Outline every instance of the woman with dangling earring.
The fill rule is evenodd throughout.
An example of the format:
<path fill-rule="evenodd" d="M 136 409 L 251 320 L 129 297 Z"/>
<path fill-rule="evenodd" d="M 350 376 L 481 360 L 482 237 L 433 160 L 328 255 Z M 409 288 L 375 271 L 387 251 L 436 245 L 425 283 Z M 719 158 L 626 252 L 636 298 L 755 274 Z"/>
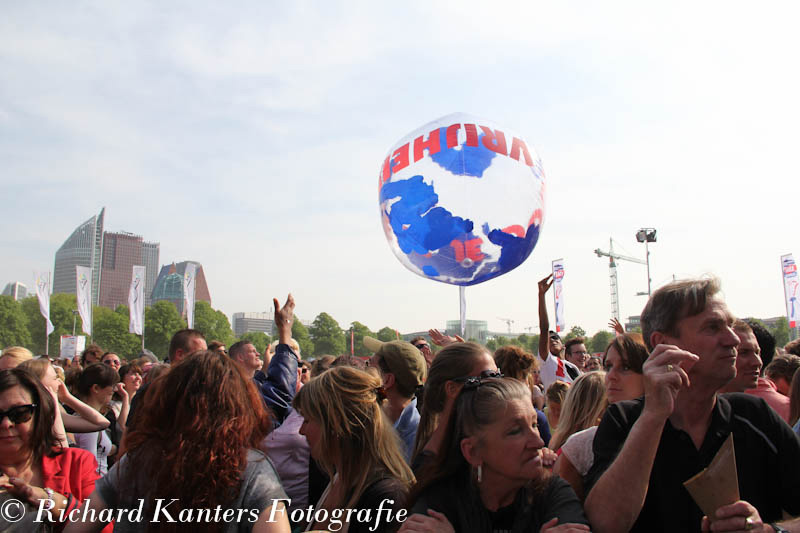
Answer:
<path fill-rule="evenodd" d="M 538 531 L 552 533 L 590 531 L 581 504 L 569 484 L 556 476 L 549 475 L 542 465 L 543 441 L 538 433 L 537 416 L 532 404 L 530 390 L 519 380 L 475 377 L 466 380 L 458 397 L 443 454 L 422 470 L 409 498 L 411 515 L 399 531 L 404 532 L 447 532 Z"/>

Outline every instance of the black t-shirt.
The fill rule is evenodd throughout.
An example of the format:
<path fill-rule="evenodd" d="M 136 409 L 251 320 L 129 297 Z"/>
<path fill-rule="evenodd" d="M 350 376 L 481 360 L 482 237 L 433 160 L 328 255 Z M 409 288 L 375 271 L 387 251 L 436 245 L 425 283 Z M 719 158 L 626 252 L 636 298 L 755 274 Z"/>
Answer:
<path fill-rule="evenodd" d="M 645 502 L 631 532 L 699 532 L 703 514 L 682 483 L 706 468 L 729 435 L 733 433 L 740 498 L 755 506 L 764 522 L 779 521 L 783 510 L 794 516 L 800 515 L 800 440 L 788 425 L 760 398 L 742 393 L 719 394 L 708 430 L 699 451 L 686 432 L 677 429 L 667 420 L 657 449 Z M 615 459 L 632 427 L 642 412 L 644 399 L 614 403 L 608 408 L 594 438 L 594 463 L 584 481 L 588 492 Z"/>
<path fill-rule="evenodd" d="M 514 504 L 501 508 L 494 512 L 488 511 L 491 528 L 492 533 L 511 533 L 514 524 L 515 514 L 515 507 Z"/>
<path fill-rule="evenodd" d="M 581 504 L 570 485 L 558 476 L 552 476 L 543 482 L 543 486 L 538 489 L 520 489 L 512 505 L 501 509 L 493 513 L 487 510 L 480 499 L 479 492 L 471 478 L 469 472 L 465 471 L 436 482 L 424 490 L 417 501 L 413 503 L 411 513 L 426 514 L 428 509 L 432 509 L 445 515 L 457 533 L 493 533 L 507 530 L 515 533 L 532 531 L 537 533 L 543 524 L 557 517 L 560 525 L 568 523 L 588 524 Z"/>

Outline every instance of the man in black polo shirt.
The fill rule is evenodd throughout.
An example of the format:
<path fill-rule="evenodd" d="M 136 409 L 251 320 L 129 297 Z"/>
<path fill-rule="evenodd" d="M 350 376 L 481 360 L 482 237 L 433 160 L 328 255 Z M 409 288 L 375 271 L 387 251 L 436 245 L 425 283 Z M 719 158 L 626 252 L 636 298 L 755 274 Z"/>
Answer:
<path fill-rule="evenodd" d="M 736 376 L 735 363 L 739 339 L 732 327 L 734 319 L 719 294 L 719 282 L 715 279 L 699 279 L 672 283 L 656 291 L 648 302 L 641 316 L 643 335 L 651 354 L 643 367 L 645 398 L 611 405 L 597 430 L 594 442 L 595 462 L 586 479 L 586 486 L 590 488 L 585 504 L 585 510 L 594 531 L 685 532 L 707 530 L 709 523 L 682 483 L 708 466 L 724 441 L 733 433 L 741 501 L 717 509 L 714 531 L 800 531 L 800 521 L 780 522 L 783 510 L 794 517 L 800 515 L 800 440 L 761 398 L 739 393 L 717 395 L 717 391 Z"/>

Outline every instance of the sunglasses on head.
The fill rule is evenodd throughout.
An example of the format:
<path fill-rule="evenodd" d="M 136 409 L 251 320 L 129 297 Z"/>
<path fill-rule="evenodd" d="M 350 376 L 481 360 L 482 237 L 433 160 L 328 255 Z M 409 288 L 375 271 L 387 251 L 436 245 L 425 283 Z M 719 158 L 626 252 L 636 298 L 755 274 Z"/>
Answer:
<path fill-rule="evenodd" d="M 13 407 L 5 411 L 0 411 L 0 424 L 6 416 L 14 424 L 19 424 L 27 422 L 31 419 L 38 404 L 28 404 L 19 406 Z"/>
<path fill-rule="evenodd" d="M 485 370 L 478 376 L 470 376 L 452 379 L 452 381 L 464 384 L 464 388 L 475 388 L 481 385 L 482 380 L 494 378 L 504 378 L 503 374 L 499 371 Z"/>

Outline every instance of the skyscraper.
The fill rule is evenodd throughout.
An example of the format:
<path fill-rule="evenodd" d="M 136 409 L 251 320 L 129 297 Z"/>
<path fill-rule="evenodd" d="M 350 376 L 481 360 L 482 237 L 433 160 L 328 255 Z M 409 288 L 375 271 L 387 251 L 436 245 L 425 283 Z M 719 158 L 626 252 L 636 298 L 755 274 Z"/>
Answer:
<path fill-rule="evenodd" d="M 16 300 L 21 300 L 26 298 L 28 294 L 28 289 L 26 285 L 20 282 L 9 282 L 3 290 L 2 295 L 10 296 Z"/>
<path fill-rule="evenodd" d="M 158 264 L 159 244 L 144 242 L 141 236 L 126 232 L 104 232 L 103 255 L 99 305 L 113 309 L 120 305 L 128 305 L 128 296 L 132 275 L 133 265 L 144 265 L 148 271 L 145 281 L 145 294 L 149 294 L 152 290 L 156 275 L 155 271 Z"/>
<path fill-rule="evenodd" d="M 202 265 L 194 261 L 185 261 L 175 264 L 163 265 L 156 281 L 152 294 L 152 303 L 162 300 L 166 300 L 172 302 L 177 308 L 180 314 L 184 316 L 184 302 L 183 279 L 187 264 L 191 263 L 197 266 L 196 267 L 195 301 L 202 300 L 211 303 L 210 295 Z"/>
<path fill-rule="evenodd" d="M 76 266 L 92 267 L 92 305 L 98 305 L 100 288 L 103 239 L 104 207 L 99 214 L 94 216 L 76 228 L 70 236 L 56 252 L 53 279 L 53 292 L 76 294 Z"/>
<path fill-rule="evenodd" d="M 76 265 L 92 267 L 92 304 L 114 309 L 119 305 L 127 305 L 128 293 L 134 265 L 144 265 L 147 270 L 145 283 L 146 305 L 150 305 L 150 296 L 155 284 L 159 260 L 159 243 L 145 242 L 141 236 L 126 232 L 103 232 L 105 207 L 100 213 L 80 225 L 62 245 L 56 253 L 53 281 L 53 293 L 76 293 Z"/>

